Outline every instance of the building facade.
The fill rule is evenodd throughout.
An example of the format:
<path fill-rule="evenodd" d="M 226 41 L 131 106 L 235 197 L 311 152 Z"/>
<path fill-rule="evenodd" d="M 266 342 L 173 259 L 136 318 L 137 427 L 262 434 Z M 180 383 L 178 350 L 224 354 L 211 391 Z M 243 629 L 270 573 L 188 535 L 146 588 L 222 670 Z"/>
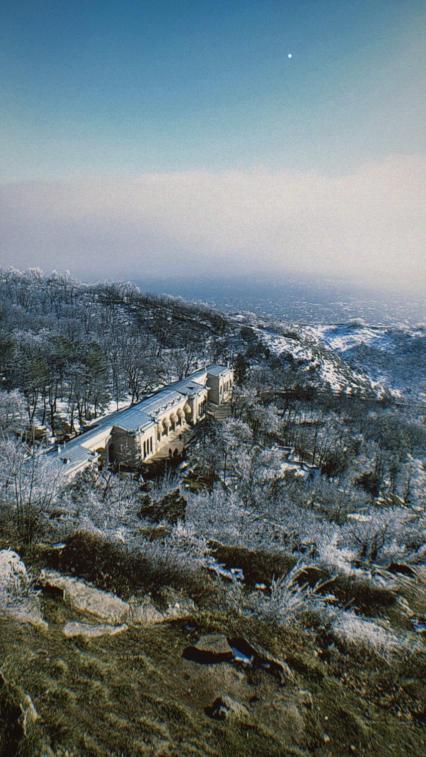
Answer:
<path fill-rule="evenodd" d="M 65 466 L 67 475 L 73 476 L 81 470 L 103 458 L 106 463 L 129 468 L 135 468 L 166 451 L 172 452 L 174 443 L 199 422 L 209 413 L 217 417 L 223 417 L 219 414 L 231 399 L 234 379 L 232 369 L 218 365 L 212 365 L 200 370 L 182 380 L 174 383 L 155 393 L 141 402 L 103 418 L 86 432 L 58 449 L 58 456 Z"/>

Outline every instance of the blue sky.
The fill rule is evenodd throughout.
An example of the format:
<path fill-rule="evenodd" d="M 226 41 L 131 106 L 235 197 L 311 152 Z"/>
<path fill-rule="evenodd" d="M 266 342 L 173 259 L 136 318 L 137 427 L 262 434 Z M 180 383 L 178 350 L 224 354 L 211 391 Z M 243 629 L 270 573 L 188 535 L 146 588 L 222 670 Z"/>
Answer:
<path fill-rule="evenodd" d="M 2 137 L 2 177 L 6 180 L 109 174 L 135 175 L 151 170 L 214 169 L 260 165 L 339 171 L 367 158 L 424 150 L 426 137 L 419 111 L 422 106 L 425 58 L 425 3 L 414 0 L 178 0 L 123 0 L 119 2 L 108 0 L 2 0 L 0 22 Z"/>
<path fill-rule="evenodd" d="M 2 0 L 0 7 L 0 230 L 2 263 L 72 269 L 76 274 L 130 276 L 136 267 L 147 267 L 151 274 L 187 270 L 204 274 L 219 264 L 231 272 L 256 270 L 261 263 L 270 272 L 296 269 L 352 276 L 358 281 L 381 280 L 408 286 L 418 283 L 424 264 L 419 204 L 426 163 L 425 97 L 426 71 L 426 4 L 422 0 L 31 0 Z"/>

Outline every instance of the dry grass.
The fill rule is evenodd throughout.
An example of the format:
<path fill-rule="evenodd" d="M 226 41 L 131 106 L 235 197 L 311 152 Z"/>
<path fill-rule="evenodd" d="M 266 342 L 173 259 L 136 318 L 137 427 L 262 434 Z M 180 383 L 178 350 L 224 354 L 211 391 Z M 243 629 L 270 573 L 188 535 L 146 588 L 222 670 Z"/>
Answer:
<path fill-rule="evenodd" d="M 99 755 L 121 754 L 268 755 L 324 753 L 324 735 L 330 736 L 326 753 L 343 755 L 354 753 L 366 755 L 420 754 L 425 750 L 421 728 L 422 676 L 419 657 L 415 665 L 407 658 L 405 668 L 399 660 L 392 672 L 386 663 L 364 654 L 361 666 L 356 651 L 349 657 L 336 648 L 325 658 L 314 632 L 278 628 L 251 618 L 243 619 L 232 614 L 200 613 L 194 628 L 178 623 L 160 627 L 130 630 L 121 636 L 96 639 L 64 639 L 61 626 L 72 614 L 54 598 L 44 599 L 44 610 L 49 622 L 49 631 L 43 634 L 8 621 L 0 621 L 0 648 L 5 678 L 30 695 L 40 716 L 28 739 L 18 743 L 16 753 L 37 754 L 48 745 L 57 755 L 65 753 Z M 248 670 L 229 663 L 201 665 L 182 658 L 183 650 L 204 632 L 224 632 L 228 638 L 243 637 L 268 649 L 272 654 L 288 661 L 295 679 L 283 685 L 265 669 Z M 217 697 L 226 695 L 243 704 L 250 714 L 246 722 L 233 718 L 216 722 L 205 713 Z M 2 711 L 7 715 L 7 701 L 0 696 Z"/>

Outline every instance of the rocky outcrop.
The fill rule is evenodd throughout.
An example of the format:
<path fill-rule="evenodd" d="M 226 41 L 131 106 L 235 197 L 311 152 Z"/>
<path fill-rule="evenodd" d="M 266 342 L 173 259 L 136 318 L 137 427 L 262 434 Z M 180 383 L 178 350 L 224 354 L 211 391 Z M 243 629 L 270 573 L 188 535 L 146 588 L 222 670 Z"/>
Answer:
<path fill-rule="evenodd" d="M 30 624 L 42 629 L 46 629 L 47 625 L 43 619 L 41 611 L 39 595 L 34 590 L 25 565 L 18 554 L 11 550 L 0 550 L 0 611 L 4 614 L 16 621 Z"/>
<path fill-rule="evenodd" d="M 125 624 L 115 626 L 104 624 L 94 625 L 86 623 L 76 622 L 70 622 L 65 625 L 63 630 L 64 634 L 67 638 L 71 638 L 80 636 L 88 638 L 95 638 L 103 636 L 115 636 L 127 630 L 128 626 Z"/>
<path fill-rule="evenodd" d="M 53 570 L 43 570 L 38 578 L 41 585 L 61 591 L 64 601 L 77 611 L 91 615 L 112 624 L 125 623 L 129 616 L 129 605 L 114 594 L 100 590 L 87 584 L 81 580 L 63 575 Z"/>
<path fill-rule="evenodd" d="M 136 600 L 124 601 L 115 594 L 101 590 L 79 579 L 63 575 L 53 570 L 42 570 L 39 579 L 40 584 L 50 590 L 60 591 L 63 599 L 71 608 L 79 612 L 90 615 L 110 625 L 150 625 L 186 619 L 194 614 L 195 606 L 191 600 L 180 600 L 170 601 L 166 608 L 161 610 L 155 607 L 151 601 L 140 602 Z"/>

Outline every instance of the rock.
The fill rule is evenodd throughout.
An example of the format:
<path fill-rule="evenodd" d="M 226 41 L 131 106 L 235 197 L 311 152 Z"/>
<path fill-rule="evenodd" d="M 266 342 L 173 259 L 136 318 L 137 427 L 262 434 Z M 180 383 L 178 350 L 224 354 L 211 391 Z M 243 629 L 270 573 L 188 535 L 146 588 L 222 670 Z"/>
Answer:
<path fill-rule="evenodd" d="M 249 710 L 245 706 L 226 695 L 219 697 L 213 702 L 211 707 L 206 708 L 206 714 L 215 719 L 220 720 L 224 720 L 229 718 L 233 718 L 239 720 L 247 720 L 250 716 Z"/>
<path fill-rule="evenodd" d="M 152 603 L 146 602 L 139 604 L 131 604 L 131 623 L 138 625 L 151 625 L 164 622 L 164 615 L 158 610 L 155 607 Z"/>
<path fill-rule="evenodd" d="M 203 636 L 192 646 L 187 648 L 184 653 L 184 656 L 196 662 L 207 664 L 233 660 L 233 651 L 226 638 L 223 634 L 208 634 Z"/>
<path fill-rule="evenodd" d="M 268 650 L 253 642 L 247 642 L 245 639 L 240 638 L 230 641 L 234 651 L 234 656 L 237 649 L 243 656 L 251 661 L 251 665 L 255 668 L 262 668 L 268 671 L 273 675 L 278 678 L 281 683 L 294 677 L 292 672 L 287 663 L 271 654 Z M 238 654 L 236 658 L 238 661 Z"/>
<path fill-rule="evenodd" d="M 48 629 L 48 623 L 43 619 L 38 596 L 36 595 L 33 597 L 29 598 L 19 606 L 14 607 L 4 608 L 7 615 L 14 621 L 31 625 L 40 630 L 44 631 Z"/>
<path fill-rule="evenodd" d="M 185 619 L 192 617 L 196 608 L 194 603 L 190 600 L 182 599 L 176 600 L 169 604 L 165 610 L 160 610 L 155 607 L 150 600 L 139 602 L 135 600 L 125 601 L 114 594 L 96 588 L 77 578 L 65 576 L 54 570 L 43 570 L 40 575 L 39 583 L 50 592 L 60 593 L 64 601 L 77 611 L 89 614 L 111 625 L 123 624 L 132 625 L 151 625 Z"/>
<path fill-rule="evenodd" d="M 195 603 L 189 599 L 180 599 L 180 600 L 168 605 L 163 614 L 163 622 L 168 622 L 180 620 L 186 620 L 192 618 L 196 610 Z"/>
<path fill-rule="evenodd" d="M 159 610 L 150 601 L 140 603 L 134 602 L 130 602 L 130 610 L 129 622 L 138 625 L 148 625 L 164 623 L 180 620 L 185 620 L 193 617 L 196 607 L 192 600 L 181 599 L 169 604 L 165 610 Z"/>
<path fill-rule="evenodd" d="M 65 636 L 68 638 L 72 638 L 78 636 L 82 636 L 88 638 L 95 638 L 103 636 L 115 636 L 127 630 L 128 626 L 125 624 L 115 626 L 106 624 L 92 625 L 87 623 L 75 622 L 68 622 L 64 627 L 63 631 Z"/>
<path fill-rule="evenodd" d="M 25 565 L 17 553 L 11 550 L 0 550 L 0 609 L 11 618 L 19 622 L 28 623 L 44 630 L 47 626 L 42 616 L 39 597 L 32 587 Z"/>
<path fill-rule="evenodd" d="M 130 605 L 113 594 L 96 588 L 87 584 L 83 581 L 75 578 L 65 576 L 53 570 L 42 570 L 39 581 L 44 586 L 62 590 L 64 600 L 74 609 L 94 616 L 111 624 L 119 624 L 128 620 L 130 613 Z"/>

